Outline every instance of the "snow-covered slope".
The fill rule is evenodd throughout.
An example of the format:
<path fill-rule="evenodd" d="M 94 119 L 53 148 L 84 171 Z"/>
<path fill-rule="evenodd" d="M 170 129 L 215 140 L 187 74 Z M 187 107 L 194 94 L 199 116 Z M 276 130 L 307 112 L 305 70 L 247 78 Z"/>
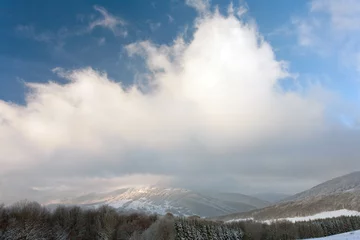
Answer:
<path fill-rule="evenodd" d="M 318 213 L 314 215 L 302 217 L 295 217 L 291 218 L 279 219 L 277 220 L 286 220 L 292 222 L 297 222 L 314 220 L 321 219 L 332 218 L 344 216 L 360 216 L 360 212 L 356 211 L 349 210 L 345 209 L 341 209 L 341 210 L 330 211 Z"/>
<path fill-rule="evenodd" d="M 313 197 L 333 195 L 335 194 L 348 193 L 360 194 L 360 172 L 355 172 L 339 177 L 330 180 L 320 184 L 310 189 L 294 195 L 290 197 L 285 199 L 285 201 L 295 201 Z"/>
<path fill-rule="evenodd" d="M 328 237 L 316 238 L 312 238 L 315 240 L 360 240 L 360 230 L 358 231 L 354 231 L 341 234 L 329 236 Z M 306 239 L 309 240 L 311 239 Z"/>
<path fill-rule="evenodd" d="M 360 172 L 356 172 L 327 181 L 308 190 L 300 193 L 288 198 L 285 200 L 271 206 L 260 209 L 253 210 L 249 212 L 244 213 L 230 214 L 230 215 L 217 218 L 218 219 L 227 221 L 233 219 L 245 219 L 252 218 L 256 220 L 267 220 L 285 218 L 303 217 L 310 216 L 323 212 L 340 210 L 342 209 L 346 209 L 360 212 Z"/>
<path fill-rule="evenodd" d="M 299 217 L 282 218 L 267 220 L 260 220 L 260 222 L 266 223 L 270 223 L 276 221 L 289 221 L 294 223 L 297 222 L 314 220 L 321 219 L 331 218 L 345 216 L 360 216 L 360 212 L 356 211 L 353 211 L 345 209 L 340 210 L 323 212 L 309 216 Z M 228 222 L 235 222 L 240 221 L 255 220 L 256 222 L 256 219 L 250 218 L 240 218 L 236 219 L 232 219 L 227 221 Z"/>
<path fill-rule="evenodd" d="M 109 205 L 121 211 L 129 212 L 138 211 L 149 213 L 165 214 L 168 212 L 182 216 L 197 215 L 207 217 L 228 214 L 241 211 L 242 212 L 256 209 L 256 206 L 233 199 L 226 198 L 222 199 L 192 191 L 184 189 L 176 188 L 144 187 L 146 188 L 133 188 L 121 189 L 113 192 L 100 194 L 94 193 L 81 196 L 76 198 L 53 202 L 52 205 L 56 204 L 75 205 L 80 205 L 84 207 L 98 207 L 102 205 Z M 258 204 L 262 201 L 254 198 L 253 198 Z"/>

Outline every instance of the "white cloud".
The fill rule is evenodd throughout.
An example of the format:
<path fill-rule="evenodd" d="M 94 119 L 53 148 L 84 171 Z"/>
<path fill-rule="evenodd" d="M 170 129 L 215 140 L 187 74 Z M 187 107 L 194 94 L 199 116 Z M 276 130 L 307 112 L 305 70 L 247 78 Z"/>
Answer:
<path fill-rule="evenodd" d="M 174 19 L 170 14 L 167 14 L 168 20 L 169 23 L 173 23 Z"/>
<path fill-rule="evenodd" d="M 210 4 L 209 0 L 186 0 L 185 3 L 190 6 L 194 8 L 200 14 L 208 13 L 210 9 Z"/>
<path fill-rule="evenodd" d="M 302 46 L 308 47 L 312 46 L 317 45 L 319 40 L 317 38 L 315 34 L 316 30 L 315 29 L 319 27 L 319 23 L 317 25 L 315 21 L 300 19 L 293 19 L 291 22 L 297 26 L 298 36 L 298 43 Z"/>
<path fill-rule="evenodd" d="M 30 25 L 18 25 L 15 29 L 16 32 L 23 35 L 23 36 L 36 41 L 41 42 L 52 44 L 57 43 L 57 45 L 62 45 L 64 40 L 69 36 L 72 34 L 69 31 L 66 27 L 62 27 L 58 30 L 56 32 L 48 31 L 37 31 L 34 26 Z"/>
<path fill-rule="evenodd" d="M 356 0 L 312 0 L 310 11 L 314 13 L 314 12 L 318 12 L 328 14 L 331 20 L 331 25 L 337 30 L 343 31 L 344 30 L 360 30 L 360 2 Z"/>
<path fill-rule="evenodd" d="M 291 22 L 298 28 L 299 44 L 306 46 L 314 46 L 318 47 L 323 44 L 330 41 L 334 43 L 338 44 L 345 40 L 346 37 L 353 36 L 359 37 L 357 31 L 360 27 L 360 2 L 355 0 L 312 0 L 309 5 L 308 14 L 306 17 L 297 17 Z"/>
<path fill-rule="evenodd" d="M 39 42 L 44 42 L 48 43 L 52 41 L 54 39 L 54 35 L 50 32 L 47 32 L 37 33 L 32 25 L 19 25 L 16 27 L 16 31 L 20 33 L 25 35 L 27 37 Z"/>
<path fill-rule="evenodd" d="M 103 7 L 95 5 L 94 8 L 97 11 L 102 15 L 101 18 L 99 18 L 93 21 L 89 24 L 89 29 L 92 30 L 97 27 L 101 27 L 106 28 L 110 30 L 117 36 L 121 36 L 125 37 L 127 36 L 127 32 L 125 28 L 123 27 L 127 25 L 126 21 L 125 21 L 118 17 L 114 16 L 111 14 Z"/>
<path fill-rule="evenodd" d="M 100 38 L 98 41 L 98 45 L 102 46 L 103 45 L 106 43 L 106 38 L 104 37 Z"/>
<path fill-rule="evenodd" d="M 89 68 L 66 71 L 58 68 L 54 71 L 69 81 L 64 84 L 54 83 L 27 83 L 30 90 L 24 107 L 0 100 L 0 175 L 7 184 L 0 185 L 0 192 L 21 191 L 24 187 L 42 189 L 60 186 L 84 186 L 84 181 L 93 183 L 81 189 L 91 188 L 99 179 L 111 179 L 150 175 L 152 179 L 172 178 L 188 184 L 197 175 L 199 186 L 210 181 L 216 186 L 215 176 L 222 184 L 227 178 L 232 180 L 226 186 L 248 186 L 248 179 L 261 176 L 268 189 L 275 188 L 281 180 L 300 185 L 296 178 L 316 178 L 338 174 L 326 170 L 339 171 L 353 170 L 349 163 L 359 158 L 351 142 L 356 142 L 357 136 L 347 138 L 333 130 L 325 118 L 325 112 L 328 102 L 318 97 L 325 91 L 320 87 L 311 85 L 307 88 L 296 91 L 284 91 L 280 85 L 280 80 L 290 75 L 284 63 L 277 60 L 270 45 L 262 39 L 254 24 L 247 24 L 233 15 L 225 16 L 207 11 L 198 18 L 193 38 L 189 43 L 180 37 L 170 45 L 156 45 L 148 41 L 136 42 L 126 47 L 130 56 L 139 55 L 144 59 L 148 74 L 147 91 L 142 91 L 142 87 L 136 84 L 126 87 L 110 79 L 106 74 Z M 348 157 L 338 166 L 333 146 L 345 151 Z M 139 183 L 146 183 L 148 178 L 140 178 Z M 324 173 L 312 174 L 315 169 Z M 354 141 L 339 141 L 350 138 Z M 289 190 L 295 185 L 288 185 Z M 334 139 L 328 136 L 339 136 Z"/>
<path fill-rule="evenodd" d="M 360 26 L 360 2 L 355 0 L 312 0 L 309 5 L 308 12 L 305 16 L 293 18 L 292 23 L 295 28 L 299 46 L 303 47 L 320 55 L 329 58 L 330 56 L 335 59 L 340 63 L 341 67 L 345 66 L 350 69 L 354 69 L 358 68 L 357 61 L 357 57 L 360 50 L 360 43 L 359 45 L 360 36 L 359 32 Z"/>
<path fill-rule="evenodd" d="M 153 32 L 160 28 L 161 27 L 161 23 L 160 22 L 156 22 L 148 21 L 149 26 L 151 31 Z"/>
<path fill-rule="evenodd" d="M 233 2 L 231 1 L 228 7 L 228 14 L 234 15 L 238 17 L 242 17 L 244 14 L 248 12 L 248 6 L 245 1 L 240 1 L 240 6 L 236 8 L 234 6 Z"/>

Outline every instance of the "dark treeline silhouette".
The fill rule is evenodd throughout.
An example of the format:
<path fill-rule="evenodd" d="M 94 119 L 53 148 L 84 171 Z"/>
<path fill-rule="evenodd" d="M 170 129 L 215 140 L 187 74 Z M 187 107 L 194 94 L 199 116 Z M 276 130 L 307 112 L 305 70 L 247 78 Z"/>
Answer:
<path fill-rule="evenodd" d="M 175 240 L 190 240 L 194 239 L 199 240 L 209 240 L 207 239 L 216 240 L 239 240 L 243 239 L 243 235 L 242 231 L 239 227 L 235 226 L 230 226 L 226 224 L 220 222 L 206 221 L 208 220 L 189 218 L 175 218 L 175 230 L 176 236 Z"/>
<path fill-rule="evenodd" d="M 283 221 L 273 222 L 270 224 L 252 221 L 234 222 L 228 224 L 231 229 L 241 229 L 243 232 L 243 240 L 280 240 L 278 239 L 286 240 L 297 239 L 312 238 L 323 237 L 342 233 L 360 229 L 360 217 L 356 216 L 344 216 L 342 217 L 322 219 L 309 221 L 305 221 L 293 223 L 288 221 Z"/>
<path fill-rule="evenodd" d="M 60 206 L 53 210 L 48 209 L 35 202 L 22 201 L 9 207 L 0 206 L 0 240 L 45 240 L 49 239 L 54 240 L 82 239 L 87 240 L 162 240 L 190 240 L 194 239 L 201 240 L 261 240 L 296 239 L 321 237 L 360 229 L 360 217 L 343 217 L 293 223 L 284 221 L 268 224 L 250 221 L 226 223 L 206 220 L 196 216 L 187 218 L 174 217 L 171 213 L 164 216 L 148 215 L 136 213 L 131 214 L 119 213 L 113 208 L 105 206 L 95 209 L 83 209 L 79 207 L 68 207 Z"/>
<path fill-rule="evenodd" d="M 97 209 L 88 209 L 84 210 L 79 207 L 70 207 L 58 206 L 55 210 L 51 211 L 35 202 L 22 201 L 9 207 L 0 206 L 0 239 L 8 240 L 17 239 L 37 240 L 42 239 L 66 240 L 69 239 L 84 239 L 88 240 L 95 239 L 120 239 L 118 240 L 137 239 L 133 237 L 140 235 L 158 220 L 157 215 L 152 215 L 148 216 L 143 214 L 120 214 L 114 209 L 110 207 L 104 206 Z"/>

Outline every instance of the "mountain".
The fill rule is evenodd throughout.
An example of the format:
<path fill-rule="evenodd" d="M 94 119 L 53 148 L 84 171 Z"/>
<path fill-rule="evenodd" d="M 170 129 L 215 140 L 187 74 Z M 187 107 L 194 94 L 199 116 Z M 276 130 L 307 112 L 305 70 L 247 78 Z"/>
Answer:
<path fill-rule="evenodd" d="M 310 189 L 300 193 L 294 195 L 284 200 L 286 201 L 296 201 L 304 199 L 313 197 L 326 196 L 347 193 L 355 193 L 355 194 L 360 192 L 360 170 L 359 172 L 355 172 L 339 177 L 333 179 L 320 184 Z"/>
<path fill-rule="evenodd" d="M 290 197 L 290 195 L 279 193 L 259 193 L 255 194 L 252 194 L 251 196 L 271 203 L 275 203 L 285 199 L 289 197 Z"/>
<path fill-rule="evenodd" d="M 264 220 L 286 218 L 309 216 L 319 213 L 344 209 L 358 211 L 360 212 L 360 172 L 354 172 L 344 176 L 338 177 L 320 184 L 310 189 L 287 198 L 273 205 L 261 209 L 257 209 L 244 213 L 237 213 L 219 217 L 217 219 L 226 221 L 236 219 L 247 219 Z"/>
<path fill-rule="evenodd" d="M 50 208 L 60 204 L 67 205 L 79 205 L 86 208 L 97 207 L 104 205 L 108 205 L 124 212 L 140 212 L 163 214 L 170 212 L 175 215 L 184 216 L 196 215 L 204 217 L 208 217 L 228 214 L 236 212 L 243 212 L 252 210 L 266 205 L 267 203 L 253 197 L 239 194 L 233 194 L 201 193 L 185 189 L 177 188 L 144 187 L 146 188 L 126 188 L 107 193 L 92 193 L 73 198 L 64 199 L 60 201 L 55 201 L 48 205 Z"/>
<path fill-rule="evenodd" d="M 250 205 L 254 206 L 256 208 L 262 208 L 271 205 L 271 203 L 267 201 L 262 200 L 256 197 L 243 194 L 239 193 L 216 192 L 214 192 L 208 191 L 206 192 L 200 192 L 204 195 L 206 195 L 214 198 L 219 199 L 225 202 L 234 203 L 236 202 L 244 204 L 244 203 Z"/>

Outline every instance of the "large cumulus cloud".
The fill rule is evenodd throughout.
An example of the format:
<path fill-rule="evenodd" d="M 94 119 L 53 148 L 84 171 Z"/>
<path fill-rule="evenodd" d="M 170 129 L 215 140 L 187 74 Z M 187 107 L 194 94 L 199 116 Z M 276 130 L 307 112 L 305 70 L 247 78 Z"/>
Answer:
<path fill-rule="evenodd" d="M 89 68 L 68 71 L 58 68 L 53 71 L 68 81 L 64 83 L 50 82 L 45 84 L 28 83 L 29 92 L 24 107 L 0 100 L 0 197 L 6 201 L 27 197 L 51 195 L 62 192 L 67 194 L 72 191 L 100 191 L 123 186 L 160 183 L 188 187 L 218 187 L 222 190 L 251 192 L 262 191 L 278 191 L 295 192 L 327 178 L 353 169 L 352 165 L 358 156 L 353 142 L 359 140 L 358 132 L 340 127 L 328 119 L 327 110 L 331 107 L 327 91 L 315 84 L 299 85 L 291 82 L 292 88 L 284 87 L 283 79 L 295 79 L 288 69 L 286 63 L 277 59 L 269 43 L 264 40 L 253 23 L 247 23 L 235 16 L 231 10 L 227 16 L 209 11 L 206 4 L 196 7 L 201 14 L 195 21 L 195 30 L 191 39 L 187 41 L 180 35 L 171 45 L 157 45 L 149 41 L 136 42 L 125 47 L 129 56 L 143 58 L 147 72 L 139 75 L 145 78 L 126 87 L 117 81 L 110 79 L 105 73 Z"/>

